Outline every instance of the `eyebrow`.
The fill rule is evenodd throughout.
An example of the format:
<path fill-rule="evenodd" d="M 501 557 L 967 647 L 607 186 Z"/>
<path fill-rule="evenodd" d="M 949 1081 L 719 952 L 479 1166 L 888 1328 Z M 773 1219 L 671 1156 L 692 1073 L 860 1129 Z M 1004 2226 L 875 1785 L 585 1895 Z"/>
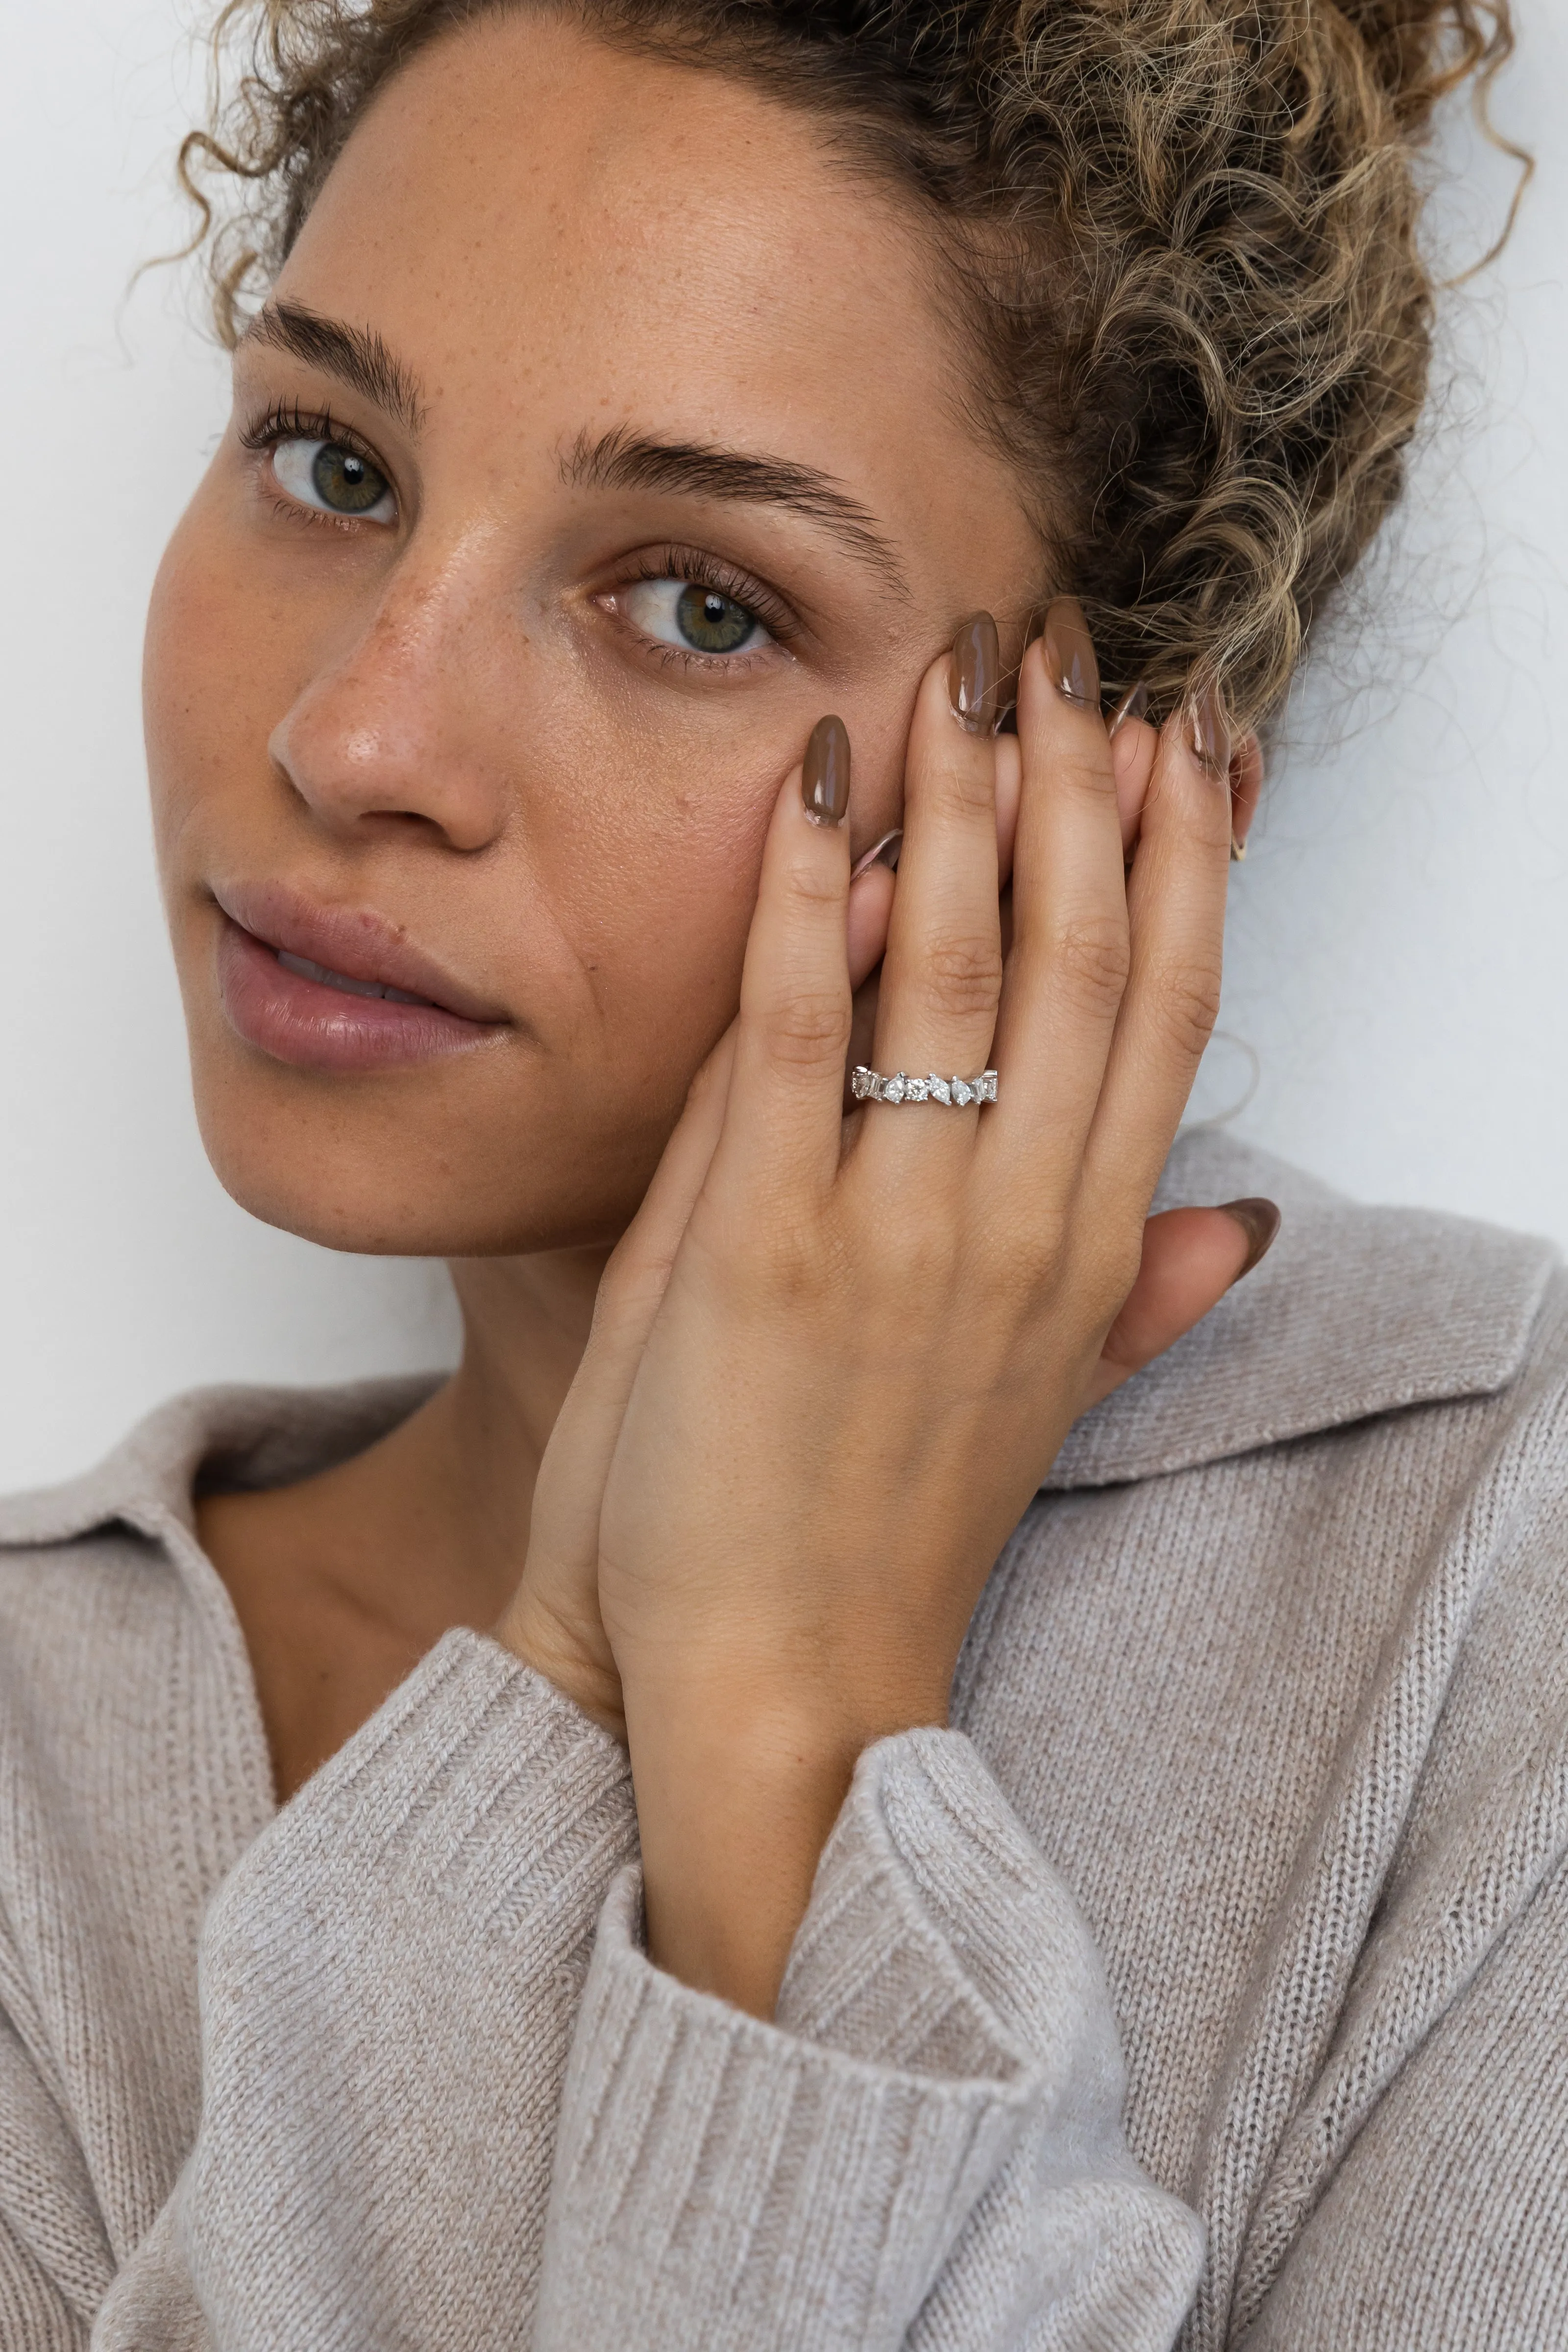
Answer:
<path fill-rule="evenodd" d="M 660 440 L 618 425 L 594 440 L 582 432 L 562 461 L 562 478 L 572 488 L 631 488 L 776 507 L 797 513 L 831 532 L 848 551 L 878 572 L 902 598 L 909 599 L 910 588 L 890 543 L 879 533 L 871 512 L 826 473 L 779 457 L 749 455 L 721 446 Z"/>
<path fill-rule="evenodd" d="M 267 301 L 241 338 L 241 344 L 258 342 L 278 349 L 339 380 L 395 418 L 411 436 L 419 434 L 425 420 L 424 398 L 418 381 L 375 332 L 318 314 L 300 303 L 282 299 Z"/>

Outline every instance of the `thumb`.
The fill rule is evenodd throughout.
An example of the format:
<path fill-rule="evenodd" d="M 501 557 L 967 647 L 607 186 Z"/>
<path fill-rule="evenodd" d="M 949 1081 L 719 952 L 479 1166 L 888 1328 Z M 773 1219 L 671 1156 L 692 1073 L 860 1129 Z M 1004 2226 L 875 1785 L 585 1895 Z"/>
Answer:
<path fill-rule="evenodd" d="M 497 1628 L 499 1637 L 616 1737 L 625 1738 L 619 1680 L 599 1615 L 597 1591 L 599 1517 L 606 1478 L 641 1356 L 721 1127 L 733 1055 L 733 1025 L 704 1064 L 637 1217 L 613 1252 L 600 1284 L 588 1344 L 543 1454 L 534 1488 L 527 1554 L 519 1588 Z"/>
<path fill-rule="evenodd" d="M 1244 1199 L 1215 1208 L 1184 1208 L 1164 1213 L 1146 1222 L 1140 1272 L 1110 1332 L 1091 1381 L 1088 1404 L 1093 1404 L 1166 1349 L 1207 1314 L 1227 1289 L 1253 1269 L 1272 1244 L 1280 1225 L 1280 1212 L 1273 1201 Z"/>
<path fill-rule="evenodd" d="M 699 1074 L 640 1208 L 613 1252 L 601 1279 L 588 1345 L 554 1427 L 541 1469 L 533 1524 L 539 1528 L 542 1501 L 556 1545 L 596 1560 L 598 1507 L 625 1409 L 695 1202 L 703 1186 L 722 1125 L 734 1053 L 735 1027 L 732 1024 Z"/>

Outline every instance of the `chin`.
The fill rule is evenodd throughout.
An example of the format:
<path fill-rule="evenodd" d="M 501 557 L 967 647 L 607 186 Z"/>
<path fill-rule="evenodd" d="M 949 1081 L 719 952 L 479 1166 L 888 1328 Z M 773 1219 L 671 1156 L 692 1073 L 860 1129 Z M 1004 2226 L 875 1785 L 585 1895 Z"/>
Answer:
<path fill-rule="evenodd" d="M 450 1069 L 434 1085 L 429 1073 L 345 1081 L 282 1069 L 236 1068 L 226 1054 L 213 1064 L 193 1055 L 196 1115 L 204 1146 L 219 1181 L 237 1204 L 258 1220 L 329 1249 L 357 1255 L 434 1257 L 482 1257 L 614 1244 L 640 1203 L 672 1120 L 632 1123 L 632 1132 L 587 1133 L 565 1129 L 539 1088 L 521 1088 L 503 1106 L 468 1099 Z"/>

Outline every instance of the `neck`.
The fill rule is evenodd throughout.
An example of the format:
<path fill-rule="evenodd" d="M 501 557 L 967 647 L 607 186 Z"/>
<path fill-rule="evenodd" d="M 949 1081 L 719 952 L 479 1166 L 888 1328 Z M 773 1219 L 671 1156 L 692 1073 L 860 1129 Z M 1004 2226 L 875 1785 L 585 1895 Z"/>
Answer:
<path fill-rule="evenodd" d="M 368 1451 L 299 1486 L 254 1498 L 258 1532 L 287 1543 L 419 1653 L 454 1622 L 485 1628 L 497 1622 L 515 1594 L 527 1550 L 534 1484 L 545 1446 L 586 1344 L 599 1278 L 608 1252 L 602 1249 L 543 1254 L 528 1258 L 457 1261 L 449 1268 L 463 1316 L 464 1345 L 459 1367 L 423 1407 Z"/>
<path fill-rule="evenodd" d="M 441 1549 L 466 1559 L 468 1578 L 493 1593 L 498 1616 L 514 1593 L 526 1551 L 534 1483 L 545 1447 L 586 1345 L 599 1282 L 608 1253 L 601 1248 L 544 1253 L 522 1258 L 455 1261 L 448 1266 L 462 1314 L 464 1343 L 458 1370 L 407 1427 L 408 1468 L 437 1504 L 454 1541 Z"/>

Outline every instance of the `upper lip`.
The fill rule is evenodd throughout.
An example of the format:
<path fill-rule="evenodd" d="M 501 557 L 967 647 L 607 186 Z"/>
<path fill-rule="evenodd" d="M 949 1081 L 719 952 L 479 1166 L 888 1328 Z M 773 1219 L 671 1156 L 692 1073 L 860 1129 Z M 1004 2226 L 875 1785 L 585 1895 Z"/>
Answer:
<path fill-rule="evenodd" d="M 505 1012 L 461 983 L 437 961 L 408 940 L 395 923 L 374 908 L 316 900 L 292 886 L 279 881 L 209 884 L 217 905 L 231 920 L 268 946 L 302 958 L 351 979 L 380 983 L 427 1000 L 438 1008 L 473 1022 L 492 1024 L 509 1019 Z"/>

